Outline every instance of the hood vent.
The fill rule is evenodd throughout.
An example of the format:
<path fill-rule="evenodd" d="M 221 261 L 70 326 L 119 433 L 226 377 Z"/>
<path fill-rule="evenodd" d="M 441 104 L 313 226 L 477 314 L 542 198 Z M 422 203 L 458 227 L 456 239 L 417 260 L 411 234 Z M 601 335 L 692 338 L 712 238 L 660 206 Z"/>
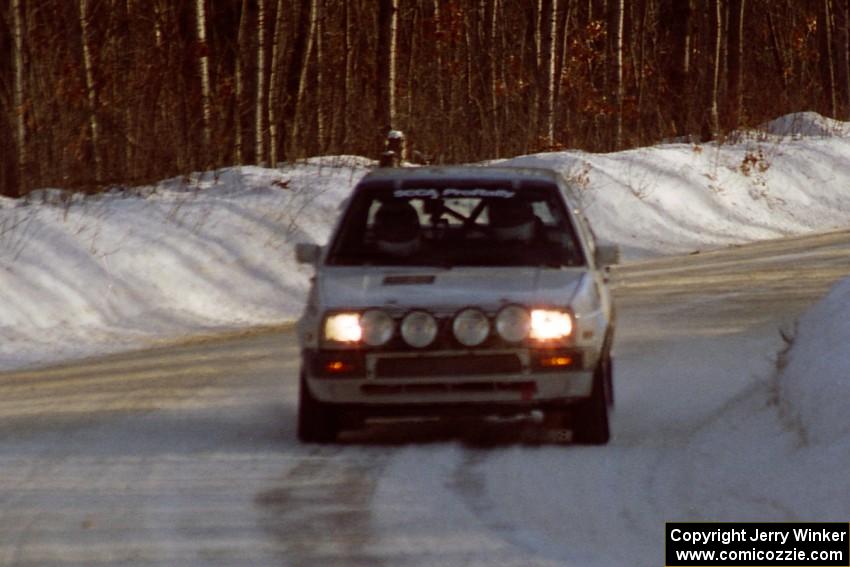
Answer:
<path fill-rule="evenodd" d="M 435 276 L 431 275 L 389 275 L 384 278 L 383 285 L 428 285 L 433 284 L 435 280 Z"/>

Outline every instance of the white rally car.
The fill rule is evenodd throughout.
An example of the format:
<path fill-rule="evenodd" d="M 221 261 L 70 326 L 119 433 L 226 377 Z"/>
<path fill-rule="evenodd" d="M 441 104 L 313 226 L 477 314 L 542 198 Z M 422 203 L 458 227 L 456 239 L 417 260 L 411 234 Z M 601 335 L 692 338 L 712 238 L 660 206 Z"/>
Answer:
<path fill-rule="evenodd" d="M 583 217 L 571 202 L 565 179 L 549 170 L 485 167 L 379 169 L 365 176 L 355 188 L 327 245 L 297 244 L 297 260 L 315 265 L 315 276 L 306 306 L 297 328 L 302 351 L 297 437 L 304 442 L 333 442 L 341 430 L 373 417 L 517 415 L 543 411 L 544 423 L 572 430 L 575 443 L 604 444 L 609 440 L 608 410 L 613 401 L 611 350 L 614 328 L 612 302 L 607 288 L 605 266 L 617 262 L 617 248 L 597 245 Z"/>

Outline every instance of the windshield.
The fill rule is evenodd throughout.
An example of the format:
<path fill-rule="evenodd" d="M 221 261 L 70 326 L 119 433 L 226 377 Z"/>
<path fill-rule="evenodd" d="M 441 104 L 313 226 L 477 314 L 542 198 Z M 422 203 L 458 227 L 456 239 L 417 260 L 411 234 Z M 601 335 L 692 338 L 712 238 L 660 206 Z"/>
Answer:
<path fill-rule="evenodd" d="M 497 187 L 490 183 L 483 187 L 466 185 L 461 186 L 369 187 L 360 189 L 353 199 L 331 248 L 328 263 L 332 265 L 487 266 L 545 266 L 554 267 L 582 265 L 584 261 L 574 230 L 556 186 L 547 184 L 515 189 L 509 182 Z"/>

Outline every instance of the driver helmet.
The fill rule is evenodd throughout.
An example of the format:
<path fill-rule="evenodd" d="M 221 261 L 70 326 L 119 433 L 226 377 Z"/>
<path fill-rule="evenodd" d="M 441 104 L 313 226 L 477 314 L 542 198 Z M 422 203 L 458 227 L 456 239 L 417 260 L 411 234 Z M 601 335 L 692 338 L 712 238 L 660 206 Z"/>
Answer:
<path fill-rule="evenodd" d="M 377 249 L 383 252 L 395 256 L 406 256 L 411 254 L 418 248 L 420 240 L 420 229 L 419 216 L 416 210 L 409 202 L 401 200 L 394 200 L 383 203 L 376 213 L 373 227 Z"/>
<path fill-rule="evenodd" d="M 511 241 L 528 242 L 532 240 L 535 232 L 535 223 L 536 219 L 531 204 L 525 201 L 513 199 L 515 200 L 495 200 L 490 203 L 488 211 L 490 224 L 494 237 L 500 241 Z"/>

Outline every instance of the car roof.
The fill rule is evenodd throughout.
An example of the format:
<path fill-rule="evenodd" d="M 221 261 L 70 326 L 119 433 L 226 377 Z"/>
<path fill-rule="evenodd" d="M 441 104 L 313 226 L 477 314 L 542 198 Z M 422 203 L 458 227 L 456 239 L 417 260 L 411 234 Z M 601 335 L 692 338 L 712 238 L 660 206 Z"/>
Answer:
<path fill-rule="evenodd" d="M 482 183 L 505 181 L 520 183 L 527 181 L 546 181 L 556 184 L 562 179 L 558 173 L 550 169 L 495 166 L 430 166 L 424 167 L 379 168 L 370 172 L 361 180 L 361 184 L 371 184 L 371 182 L 398 184 L 399 185 L 411 182 L 422 183 L 433 182 L 437 183 L 456 182 L 466 183 L 484 182 Z"/>

